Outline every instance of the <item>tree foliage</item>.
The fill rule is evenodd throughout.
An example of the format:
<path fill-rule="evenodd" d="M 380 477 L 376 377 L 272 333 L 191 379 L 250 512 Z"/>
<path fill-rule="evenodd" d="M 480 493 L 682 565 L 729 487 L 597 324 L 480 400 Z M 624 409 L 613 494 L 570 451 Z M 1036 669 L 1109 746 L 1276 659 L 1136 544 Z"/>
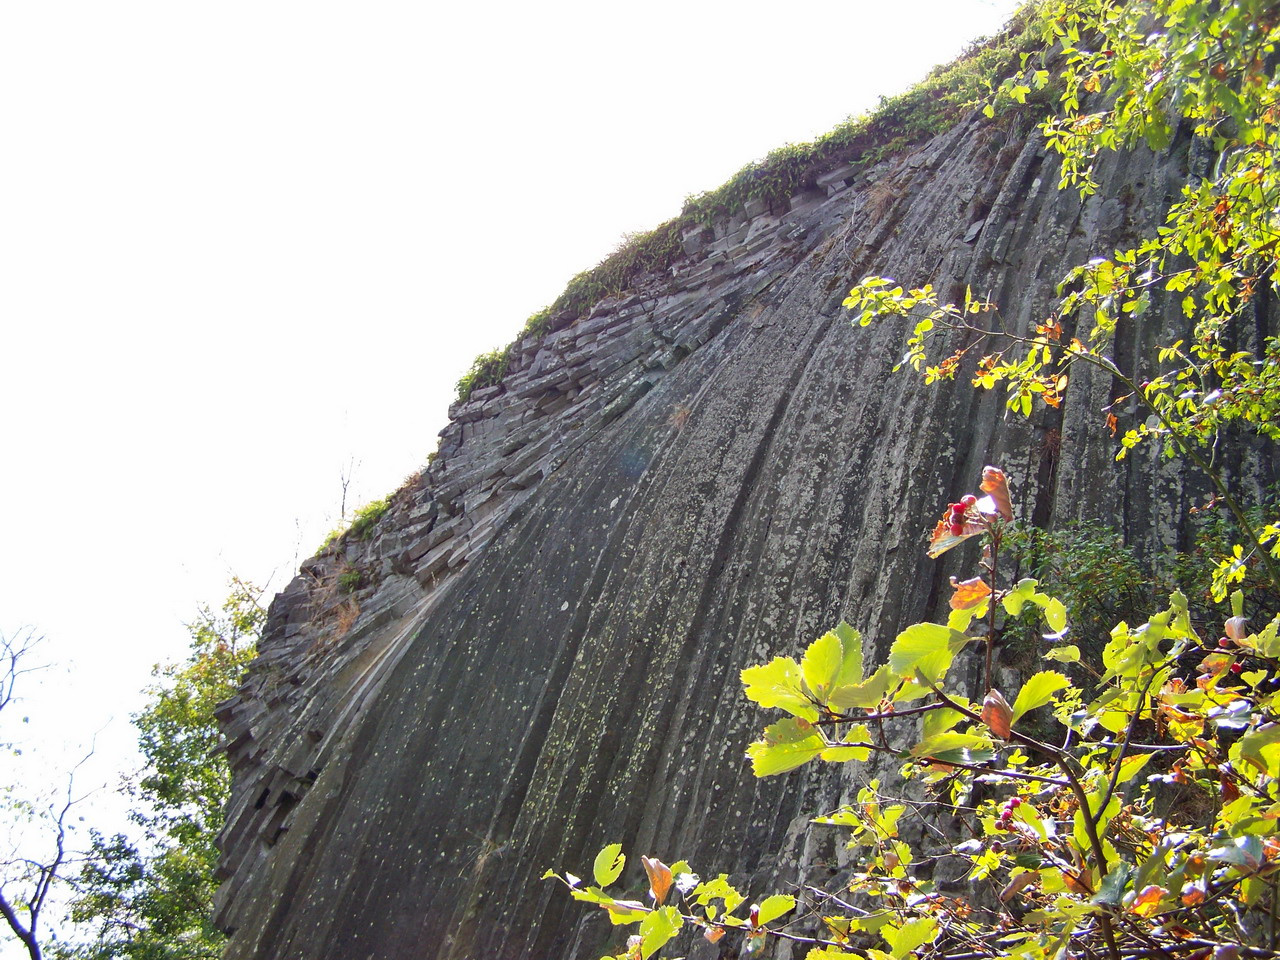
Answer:
<path fill-rule="evenodd" d="M 157 667 L 149 705 L 134 717 L 145 767 L 126 787 L 135 804 L 129 818 L 137 830 L 108 837 L 95 832 L 90 853 L 76 883 L 77 894 L 71 905 L 71 920 L 92 934 L 56 954 L 67 960 L 195 960 L 219 957 L 224 939 L 211 922 L 217 855 L 215 841 L 223 821 L 231 776 L 225 758 L 219 753 L 220 733 L 213 709 L 231 696 L 255 650 L 254 643 L 266 616 L 258 601 L 262 590 L 236 578 L 220 613 L 204 607 L 190 626 L 191 652 L 185 662 Z"/>
<path fill-rule="evenodd" d="M 1161 150 L 1184 128 L 1213 160 L 1194 174 L 1152 237 L 1069 271 L 1053 311 L 1026 330 L 1007 328 L 996 305 L 968 295 L 962 304 L 942 303 L 932 287 L 866 277 L 845 301 L 859 325 L 905 316 L 913 324 L 904 361 L 931 382 L 964 375 L 978 388 L 1004 387 L 1009 408 L 1024 415 L 1061 404 L 1081 363 L 1103 370 L 1119 387 L 1100 427 L 1118 438 L 1117 458 L 1148 441 L 1200 472 L 1213 489 L 1212 506 L 1229 516 L 1224 555 L 1201 572 L 1211 627 L 1197 626 L 1187 594 L 1178 589 L 1154 612 L 1118 622 L 1083 654 L 1070 620 L 1096 616 L 1098 602 L 1085 595 L 1054 597 L 1037 578 L 1012 576 L 1014 499 L 1002 471 L 988 467 L 978 488 L 945 507 L 933 527 L 928 553 L 963 550 L 975 569 L 968 580 L 955 579 L 946 620 L 909 625 L 895 637 L 885 664 L 865 664 L 860 634 L 843 622 L 793 656 L 743 670 L 745 696 L 776 715 L 746 752 L 757 776 L 776 776 L 813 762 L 852 764 L 870 771 L 855 803 L 814 821 L 848 830 L 853 868 L 839 890 L 804 888 L 752 899 L 721 876 L 642 857 L 649 889 L 630 887 L 620 845 L 607 847 L 588 881 L 554 872 L 576 899 L 602 907 L 614 924 L 635 928 L 618 958 L 647 960 L 690 929 L 715 942 L 731 935 L 744 956 L 779 940 L 799 941 L 813 960 L 858 956 L 869 960 L 1106 957 L 1110 960 L 1230 960 L 1280 957 L 1280 523 L 1274 503 L 1250 504 L 1226 483 L 1220 461 L 1224 439 L 1242 434 L 1265 446 L 1280 438 L 1280 343 L 1266 321 L 1279 240 L 1280 87 L 1276 75 L 1280 4 L 1258 0 L 1051 0 L 1040 7 L 1047 51 L 1001 85 L 1001 96 L 1023 101 L 1034 90 L 1060 90 L 1060 110 L 1042 129 L 1061 159 L 1062 186 L 1092 194 L 1099 153 L 1142 145 Z M 992 653 L 1013 623 L 1035 615 L 1045 663 L 1007 696 L 997 686 Z M 1108 354 L 1117 327 L 1174 311 L 1187 329 L 1134 370 L 1121 370 Z M 956 664 L 975 656 L 983 683 L 976 699 L 957 679 Z M 931 827 L 946 818 L 959 832 Z"/>
<path fill-rule="evenodd" d="M 74 858 L 70 835 L 74 828 L 73 810 L 84 797 L 76 793 L 75 778 L 79 763 L 68 774 L 64 785 L 27 792 L 19 787 L 19 780 L 0 786 L 0 806 L 7 835 L 0 851 L 0 913 L 9 932 L 32 960 L 40 960 L 44 955 L 46 917 L 54 900 L 54 890 L 63 870 Z M 30 661 L 42 639 L 28 628 L 10 636 L 0 635 L 0 719 L 9 720 L 19 699 L 18 682 L 25 676 L 45 668 Z M 24 750 L 10 739 L 7 726 L 0 744 L 0 753 L 20 757 Z"/>

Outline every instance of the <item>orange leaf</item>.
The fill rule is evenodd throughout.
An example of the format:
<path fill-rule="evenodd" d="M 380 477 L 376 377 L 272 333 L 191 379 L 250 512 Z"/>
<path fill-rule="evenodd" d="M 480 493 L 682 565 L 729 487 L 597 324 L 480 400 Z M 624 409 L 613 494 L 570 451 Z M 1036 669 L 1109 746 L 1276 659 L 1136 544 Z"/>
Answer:
<path fill-rule="evenodd" d="M 993 688 L 989 692 L 984 699 L 980 717 L 992 732 L 1003 738 L 1008 739 L 1011 733 L 1012 709 L 1000 692 Z"/>
<path fill-rule="evenodd" d="M 1116 433 L 1118 424 L 1118 418 L 1112 413 L 1108 413 L 1106 417 L 1106 425 L 1113 437 Z"/>
<path fill-rule="evenodd" d="M 1062 874 L 1066 888 L 1072 892 L 1082 896 L 1091 896 L 1093 891 L 1083 879 L 1083 875 L 1075 873 L 1069 870 L 1063 869 Z"/>
<path fill-rule="evenodd" d="M 716 942 L 724 936 L 726 930 L 722 927 L 714 926 L 706 929 L 703 935 L 706 940 L 712 943 Z"/>
<path fill-rule="evenodd" d="M 1061 338 L 1062 332 L 1062 328 L 1056 319 L 1051 319 L 1049 323 L 1045 324 L 1037 324 L 1036 329 L 1037 333 L 1053 341 L 1057 341 Z"/>
<path fill-rule="evenodd" d="M 664 902 L 672 883 L 672 870 L 658 859 L 642 856 L 641 860 L 650 882 L 650 894 L 653 898 L 656 905 L 660 905 Z"/>
<path fill-rule="evenodd" d="M 1157 911 L 1162 900 L 1169 892 L 1164 888 L 1153 884 L 1144 888 L 1130 906 L 1131 912 L 1144 918 L 1153 916 Z"/>
<path fill-rule="evenodd" d="M 950 579 L 954 592 L 949 602 L 951 609 L 956 610 L 968 609 L 978 605 L 992 593 L 991 589 L 981 577 L 976 577 L 963 581 L 959 581 L 953 575 Z"/>
<path fill-rule="evenodd" d="M 1006 476 L 1002 470 L 993 466 L 986 466 L 983 470 L 983 478 L 981 484 L 981 490 L 989 495 L 994 502 L 1000 516 L 1006 520 L 1013 520 L 1013 514 Z"/>
<path fill-rule="evenodd" d="M 1205 899 L 1206 895 L 1202 886 L 1197 883 L 1188 883 L 1183 888 L 1181 894 L 1181 901 L 1184 906 L 1192 907 L 1202 903 Z"/>
<path fill-rule="evenodd" d="M 1019 874 L 1010 881 L 999 893 L 999 901 L 1006 902 L 1031 883 L 1039 878 L 1038 873 L 1029 870 Z"/>

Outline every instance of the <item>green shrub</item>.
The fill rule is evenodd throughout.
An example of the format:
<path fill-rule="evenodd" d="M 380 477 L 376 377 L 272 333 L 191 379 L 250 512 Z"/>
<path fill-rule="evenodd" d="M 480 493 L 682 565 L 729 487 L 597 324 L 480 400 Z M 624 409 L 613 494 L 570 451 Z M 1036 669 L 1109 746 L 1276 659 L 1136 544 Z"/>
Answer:
<path fill-rule="evenodd" d="M 322 543 L 317 553 L 323 553 L 344 536 L 349 535 L 358 539 L 368 539 L 373 527 L 389 508 L 391 498 L 385 497 L 368 503 L 356 510 L 351 524 L 347 527 L 339 526 L 330 531 Z"/>
<path fill-rule="evenodd" d="M 470 369 L 457 383 L 457 402 L 466 402 L 475 390 L 501 383 L 509 367 L 514 344 L 479 355 L 474 361 Z"/>
<path fill-rule="evenodd" d="M 1023 57 L 1040 45 L 1026 14 L 1019 14 L 998 38 L 976 42 L 954 63 L 935 69 L 926 79 L 901 95 L 882 99 L 876 111 L 848 120 L 811 143 L 785 145 L 744 167 L 720 188 L 687 198 L 680 215 L 650 231 L 631 236 L 599 264 L 574 276 L 553 304 L 529 316 L 519 339 L 542 338 L 550 331 L 552 318 L 565 314 L 575 319 L 583 316 L 600 300 L 630 291 L 641 277 L 666 271 L 682 256 L 682 235 L 690 229 L 711 224 L 741 211 L 751 199 L 776 208 L 796 194 L 814 187 L 818 176 L 842 162 L 865 168 L 904 151 L 941 132 L 984 101 L 1001 80 L 1018 71 Z M 457 400 L 466 401 L 475 389 L 500 383 L 509 369 L 514 344 L 477 357 L 469 371 L 457 383 Z M 1028 117 L 1049 98 L 1039 90 L 1021 106 L 1001 105 L 1005 115 L 1018 108 Z"/>
<path fill-rule="evenodd" d="M 384 498 L 368 503 L 357 510 L 349 530 L 351 536 L 361 539 L 367 539 L 376 523 L 386 512 L 389 507 L 389 498 Z"/>

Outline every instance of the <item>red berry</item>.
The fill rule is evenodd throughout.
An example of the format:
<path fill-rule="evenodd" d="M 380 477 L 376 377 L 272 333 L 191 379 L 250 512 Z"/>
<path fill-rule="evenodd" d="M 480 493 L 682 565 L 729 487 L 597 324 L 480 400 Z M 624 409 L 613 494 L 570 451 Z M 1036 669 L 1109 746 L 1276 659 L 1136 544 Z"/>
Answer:
<path fill-rule="evenodd" d="M 950 531 L 953 536 L 959 536 L 963 535 L 964 529 L 963 523 L 957 522 L 952 522 L 950 525 Z"/>
<path fill-rule="evenodd" d="M 950 510 L 953 515 L 962 515 L 965 511 L 966 507 L 962 504 L 958 503 L 950 504 Z"/>
<path fill-rule="evenodd" d="M 1007 805 L 1011 808 L 1015 809 L 1023 803 L 1019 797 L 1012 797 L 1007 801 Z"/>
<path fill-rule="evenodd" d="M 960 502 L 966 508 L 974 506 L 977 501 L 977 497 L 971 494 L 963 496 Z"/>
<path fill-rule="evenodd" d="M 1220 637 L 1217 644 L 1221 648 L 1230 648 L 1234 646 L 1234 642 L 1226 637 Z"/>
<path fill-rule="evenodd" d="M 1240 674 L 1243 669 L 1243 664 L 1239 662 L 1233 662 L 1230 667 L 1230 671 L 1234 674 Z"/>

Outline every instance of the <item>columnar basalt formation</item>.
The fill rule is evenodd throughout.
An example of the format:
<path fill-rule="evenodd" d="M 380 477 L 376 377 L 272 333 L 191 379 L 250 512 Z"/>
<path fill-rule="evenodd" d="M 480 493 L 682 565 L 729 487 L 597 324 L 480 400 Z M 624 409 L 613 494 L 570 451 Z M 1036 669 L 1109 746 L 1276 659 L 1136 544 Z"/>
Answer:
<path fill-rule="evenodd" d="M 843 617 L 859 628 L 880 657 L 899 628 L 936 611 L 957 560 L 926 561 L 920 535 L 944 503 L 973 486 L 984 462 L 1000 462 L 1012 478 L 1022 515 L 1049 523 L 1099 515 L 1146 536 L 1149 552 L 1173 545 L 1192 492 L 1147 451 L 1118 464 L 1100 412 L 1114 386 L 1104 377 L 1078 371 L 1063 408 L 1025 422 L 1005 418 L 1001 398 L 890 373 L 903 352 L 903 323 L 852 330 L 840 304 L 850 285 L 866 273 L 885 273 L 962 298 L 966 285 L 1001 305 L 1000 323 L 1020 330 L 1046 310 L 1064 270 L 1148 230 L 1183 181 L 1187 151 L 1113 157 L 1102 167 L 1102 191 L 1086 202 L 1056 189 L 1057 173 L 1035 136 L 1015 138 L 975 117 L 913 152 L 871 169 L 834 168 L 783 209 L 756 208 L 684 237 L 685 254 L 670 271 L 518 345 L 506 380 L 453 407 L 436 459 L 399 493 L 368 539 L 347 538 L 309 562 L 273 604 L 260 655 L 243 690 L 221 710 L 234 776 L 218 911 L 234 960 L 599 957 L 609 924 L 538 877 L 548 868 L 583 867 L 605 842 L 734 875 L 750 888 L 822 879 L 844 866 L 836 835 L 807 817 L 849 798 L 840 770 L 809 771 L 754 780 L 742 754 L 764 719 L 740 694 L 739 669 L 804 643 Z M 1164 332 L 1153 318 L 1116 341 L 1117 360 L 1128 364 Z M 690 956 L 714 956 L 714 947 L 693 944 Z"/>

